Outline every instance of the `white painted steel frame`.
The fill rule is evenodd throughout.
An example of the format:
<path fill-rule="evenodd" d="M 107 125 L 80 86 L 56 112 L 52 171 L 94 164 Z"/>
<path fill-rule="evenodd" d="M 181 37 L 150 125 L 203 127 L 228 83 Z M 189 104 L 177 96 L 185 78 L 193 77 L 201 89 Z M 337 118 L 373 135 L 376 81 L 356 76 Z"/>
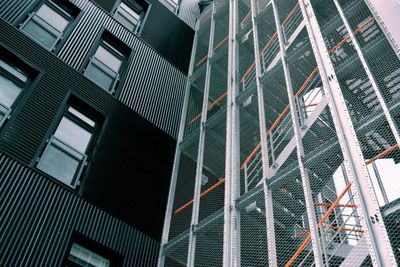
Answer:
<path fill-rule="evenodd" d="M 399 149 L 400 149 L 400 137 L 398 129 L 392 117 L 382 94 L 365 58 L 361 48 L 347 19 L 338 1 L 339 0 L 333 0 L 349 35 L 355 50 L 356 50 L 358 56 L 367 75 L 376 96 L 379 102 L 393 135 L 395 139 Z"/>
<path fill-rule="evenodd" d="M 298 164 L 302 180 L 304 194 L 308 221 L 309 223 L 315 266 L 323 266 L 323 262 L 318 230 L 317 226 L 317 222 L 315 214 L 314 203 L 309 179 L 308 170 L 305 168 L 303 160 L 304 154 L 304 147 L 303 147 L 298 115 L 297 116 L 297 111 L 290 74 L 289 66 L 286 60 L 286 54 L 285 43 L 283 35 L 277 6 L 275 0 L 271 0 L 275 20 L 276 30 L 278 34 L 278 39 L 281 52 L 281 59 L 284 72 L 286 86 L 290 110 L 290 114 L 294 133 L 294 137 L 296 141 L 296 151 Z"/>
<path fill-rule="evenodd" d="M 164 246 L 168 243 L 172 214 L 173 210 L 174 200 L 176 189 L 176 185 L 179 171 L 180 159 L 182 151 L 181 150 L 181 146 L 183 139 L 185 130 L 189 100 L 191 85 L 191 76 L 193 75 L 193 71 L 195 62 L 195 58 L 197 47 L 198 37 L 198 33 L 200 22 L 198 19 L 196 23 L 195 31 L 192 48 L 188 76 L 185 91 L 183 106 L 180 121 L 180 126 L 177 141 L 175 152 L 174 160 L 170 183 L 168 199 L 164 221 L 163 230 L 161 241 L 159 254 L 157 266 L 162 267 L 165 265 L 165 259 Z"/>
<path fill-rule="evenodd" d="M 208 108 L 208 102 L 209 96 L 211 75 L 212 59 L 214 51 L 213 48 L 214 44 L 215 22 L 215 12 L 216 14 L 215 2 L 213 2 L 212 7 L 212 11 L 210 25 L 209 41 L 208 48 L 208 52 L 206 64 L 206 70 L 203 97 L 202 109 L 199 132 L 199 141 L 197 159 L 195 182 L 192 213 L 191 221 L 191 225 L 189 235 L 188 255 L 187 260 L 187 267 L 193 267 L 195 262 L 196 243 L 197 239 L 196 228 L 199 218 L 200 199 L 201 187 L 201 182 L 203 174 L 204 149 L 205 143 L 206 131 L 205 124 L 207 120 Z"/>
<path fill-rule="evenodd" d="M 276 242 L 275 237 L 275 232 L 272 199 L 272 193 L 267 185 L 267 181 L 270 177 L 268 146 L 265 111 L 264 93 L 263 86 L 261 82 L 262 71 L 261 70 L 259 47 L 258 30 L 256 18 L 257 16 L 257 12 L 255 0 L 251 0 L 251 15 L 253 34 L 254 55 L 256 76 L 257 97 L 259 118 L 259 130 L 261 147 L 262 167 L 263 174 L 262 178 L 264 197 L 265 207 L 266 227 L 268 250 L 268 258 L 269 266 L 277 266 Z"/>
<path fill-rule="evenodd" d="M 354 127 L 332 64 L 328 50 L 325 43 L 311 4 L 310 0 L 299 0 L 302 13 L 305 20 L 308 34 L 317 63 L 320 75 L 327 95 L 330 100 L 329 105 L 341 149 L 343 154 L 345 169 L 350 181 L 353 183 L 353 191 L 356 191 L 355 198 L 358 207 L 362 207 L 359 213 L 362 223 L 365 227 L 367 240 L 371 259 L 374 266 L 397 266 L 389 239 L 377 201 L 373 191 L 372 184 Z"/>
<path fill-rule="evenodd" d="M 224 233 L 223 256 L 223 266 L 229 267 L 234 266 L 240 266 L 240 233 L 238 228 L 239 224 L 239 215 L 236 206 L 236 200 L 240 193 L 240 180 L 239 157 L 240 145 L 239 132 L 240 128 L 239 119 L 239 107 L 236 102 L 236 98 L 239 92 L 239 44 L 236 37 L 239 30 L 238 7 L 238 0 L 229 0 L 229 24 L 228 47 L 228 64 L 227 87 L 227 106 L 226 139 L 225 179 L 224 206 Z"/>
<path fill-rule="evenodd" d="M 373 16 L 375 20 L 378 24 L 382 31 L 386 37 L 386 38 L 393 49 L 398 58 L 400 59 L 400 48 L 394 40 L 390 32 L 386 27 L 384 23 L 374 6 L 370 0 L 364 0 L 365 3 L 369 9 Z"/>

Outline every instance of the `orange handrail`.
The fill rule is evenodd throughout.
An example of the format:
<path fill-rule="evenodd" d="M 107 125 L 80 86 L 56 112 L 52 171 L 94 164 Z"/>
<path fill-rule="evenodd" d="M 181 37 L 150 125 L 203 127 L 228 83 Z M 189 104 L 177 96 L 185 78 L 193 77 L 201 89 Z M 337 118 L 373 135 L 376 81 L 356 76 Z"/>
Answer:
<path fill-rule="evenodd" d="M 203 197 L 225 182 L 225 178 L 222 179 L 204 191 L 200 194 L 200 198 Z M 190 206 L 194 201 L 193 199 L 191 200 L 182 206 L 180 208 L 176 209 L 174 213 L 176 214 L 180 212 L 184 209 Z"/>
<path fill-rule="evenodd" d="M 313 204 L 316 206 L 330 207 L 333 204 L 331 203 L 321 203 L 317 202 Z M 354 204 L 338 204 L 337 207 L 343 207 L 356 208 L 358 207 Z"/>
<path fill-rule="evenodd" d="M 397 143 L 396 145 L 391 146 L 383 151 L 374 156 L 373 158 L 366 160 L 366 164 L 369 164 L 375 161 L 376 160 L 381 158 L 397 149 L 399 147 Z"/>
<path fill-rule="evenodd" d="M 229 36 L 228 35 L 224 37 L 218 44 L 214 46 L 213 51 L 216 52 L 216 50 L 220 48 L 223 44 L 225 42 L 228 40 Z M 197 67 L 203 63 L 207 59 L 208 55 L 205 55 L 204 57 L 199 60 L 196 64 L 196 68 Z"/>
<path fill-rule="evenodd" d="M 364 233 L 364 230 L 360 229 L 355 229 L 347 227 L 343 227 L 331 226 L 329 229 L 336 231 L 348 231 L 353 232 Z M 303 230 L 303 231 L 296 233 L 297 238 L 298 237 L 302 237 L 308 234 L 309 234 L 309 230 Z"/>
<path fill-rule="evenodd" d="M 227 91 L 223 94 L 210 104 L 208 105 L 207 109 L 210 110 L 218 103 L 227 96 Z M 192 124 L 198 119 L 202 116 L 202 112 L 200 113 L 193 118 L 192 120 L 187 123 L 187 125 L 191 125 Z"/>
<path fill-rule="evenodd" d="M 318 71 L 318 67 L 315 67 L 315 68 L 311 73 L 303 84 L 302 86 L 295 95 L 295 97 L 298 97 L 304 90 L 313 77 Z M 261 143 L 259 142 L 250 154 L 243 163 L 240 169 L 241 170 L 243 170 L 245 166 L 256 154 L 256 153 L 261 146 Z M 266 134 L 270 134 L 272 130 L 270 129 L 274 129 L 283 117 L 282 113 L 287 113 L 289 109 L 289 105 L 287 105 L 280 115 L 278 117 Z M 372 21 L 375 19 L 371 18 L 368 20 L 355 30 L 354 33 L 358 33 L 359 32 L 364 28 Z M 329 49 L 329 53 L 333 53 L 340 45 L 344 44 L 343 40 L 344 40 L 349 36 L 347 36 L 333 48 Z M 180 208 L 177 209 L 181 211 L 183 206 L 189 206 L 193 203 L 193 199 L 189 201 L 184 205 Z M 217 182 L 217 183 L 210 187 L 209 189 L 215 189 L 214 185 L 217 185 L 217 187 L 223 183 L 221 183 Z M 377 159 L 371 159 L 366 161 L 366 164 L 368 164 Z M 383 156 L 389 153 L 394 150 L 394 149 L 389 152 L 385 152 L 387 153 L 381 156 Z M 201 118 L 201 113 L 195 117 L 200 116 Z M 175 213 L 177 213 L 176 210 Z"/>
<path fill-rule="evenodd" d="M 339 203 L 340 201 L 350 188 L 352 183 L 348 183 L 343 191 L 332 204 L 323 216 L 317 225 L 318 230 L 319 229 Z M 311 236 L 309 232 L 306 238 L 294 254 L 290 259 L 285 265 L 285 267 L 290 267 L 294 262 L 297 258 L 303 251 L 311 240 Z"/>

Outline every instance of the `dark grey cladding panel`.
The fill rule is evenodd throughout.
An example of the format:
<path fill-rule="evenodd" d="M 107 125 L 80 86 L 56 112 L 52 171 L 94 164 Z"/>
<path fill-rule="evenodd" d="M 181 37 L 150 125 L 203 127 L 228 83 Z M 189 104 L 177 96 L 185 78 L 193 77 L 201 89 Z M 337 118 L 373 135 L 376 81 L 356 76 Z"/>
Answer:
<path fill-rule="evenodd" d="M 179 119 L 182 106 L 186 75 L 170 63 L 147 44 L 127 29 L 96 4 L 88 0 L 70 0 L 82 11 L 76 24 L 58 52 L 57 56 L 76 70 L 80 70 L 87 58 L 89 52 L 95 42 L 96 37 L 105 29 L 114 35 L 132 49 L 133 59 L 127 67 L 127 77 L 121 86 L 117 95 L 121 101 L 172 137 L 176 138 L 179 126 Z M 17 20 L 21 20 L 21 14 L 26 14 L 37 1 L 31 0 L 24 1 L 14 0 L 3 0 L 0 4 L 0 17 L 15 26 Z"/>
<path fill-rule="evenodd" d="M 200 15 L 200 12 L 198 4 L 199 0 L 182 0 L 180 4 L 179 13 L 178 15 L 180 19 L 181 19 L 191 27 L 194 29 L 195 27 L 196 18 Z"/>
<path fill-rule="evenodd" d="M 29 168 L 0 153 L 0 244 L 0 266 L 61 266 L 62 260 L 67 251 L 72 233 L 77 232 L 93 240 L 123 256 L 124 266 L 155 266 L 159 246 L 158 242 L 89 203 L 81 198 L 40 175 Z"/>
<path fill-rule="evenodd" d="M 35 4 L 36 0 L 23 0 L 25 1 L 17 0 L 3 0 L 1 1 L 0 2 L 0 17 L 11 24 L 15 24 L 16 21 L 20 18 L 21 14 L 25 13 L 26 11 L 30 10 L 30 7 Z"/>
<path fill-rule="evenodd" d="M 0 130 L 0 150 L 26 164 L 34 165 L 34 161 L 41 151 L 46 139 L 54 132 L 54 126 L 58 123 L 57 114 L 62 108 L 63 102 L 71 93 L 104 115 L 106 119 L 97 143 L 96 151 L 90 161 L 85 172 L 81 188 L 83 197 L 96 205 L 129 223 L 141 231 L 157 239 L 161 234 L 165 202 L 167 194 L 175 144 L 174 139 L 143 118 L 69 66 L 28 38 L 21 32 L 0 19 L 0 44 L 41 72 L 36 84 L 24 91 L 25 100 L 21 101 L 17 108 L 5 125 Z M 162 59 L 158 58 L 158 65 L 167 64 Z M 174 78 L 171 77 L 170 83 L 175 84 Z M 160 106 L 164 103 L 160 100 L 156 105 Z M 147 193 L 150 189 L 156 197 Z M 166 125 L 173 122 L 167 120 Z"/>
<path fill-rule="evenodd" d="M 176 138 L 179 125 L 179 118 L 181 112 L 186 75 L 177 69 L 170 63 L 154 51 L 154 50 L 124 27 L 106 12 L 90 1 L 84 0 L 76 0 L 72 2 L 85 12 L 58 54 L 60 58 L 76 69 L 80 69 L 86 58 L 89 51 L 93 45 L 97 36 L 103 28 L 110 32 L 130 47 L 134 54 L 130 63 L 127 69 L 128 74 L 118 98 L 125 104 L 134 110 L 171 136 Z"/>

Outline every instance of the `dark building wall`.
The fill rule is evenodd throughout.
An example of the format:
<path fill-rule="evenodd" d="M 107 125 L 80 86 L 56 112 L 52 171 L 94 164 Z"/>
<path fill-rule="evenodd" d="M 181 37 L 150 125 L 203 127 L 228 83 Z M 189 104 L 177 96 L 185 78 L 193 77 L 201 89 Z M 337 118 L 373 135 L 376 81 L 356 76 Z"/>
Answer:
<path fill-rule="evenodd" d="M 1 187 L 0 200 L 0 266 L 61 266 L 63 260 L 69 249 L 70 239 L 74 233 L 78 233 L 113 251 L 122 257 L 123 266 L 156 266 L 159 243 L 120 220 L 96 207 L 75 194 L 63 188 L 29 168 L 5 155 L 0 152 L 0 183 Z"/>
<path fill-rule="evenodd" d="M 28 165 L 34 167 L 47 139 L 54 133 L 54 129 L 59 119 L 58 114 L 69 95 L 74 95 L 105 116 L 105 121 L 94 154 L 87 167 L 80 190 L 83 197 L 96 205 L 120 218 L 153 237 L 159 239 L 164 215 L 164 204 L 167 197 L 168 183 L 170 175 L 175 144 L 175 140 L 131 110 L 102 89 L 96 86 L 88 79 L 28 38 L 21 32 L 3 21 L 0 21 L 0 44 L 13 52 L 34 68 L 40 73 L 33 86 L 25 91 L 26 99 L 20 103 L 18 110 L 2 128 L 0 138 L 0 150 Z"/>
<path fill-rule="evenodd" d="M 150 5 L 150 9 L 142 31 L 140 37 L 156 50 L 179 69 L 185 73 L 187 73 L 190 60 L 191 49 L 194 35 L 194 30 L 157 0 L 149 0 L 147 1 Z M 97 3 L 107 11 L 111 12 L 116 2 L 119 3 L 119 0 L 94 0 Z M 189 13 L 184 16 L 189 18 Z"/>
<path fill-rule="evenodd" d="M 127 67 L 126 78 L 119 86 L 115 97 L 171 136 L 176 138 L 179 126 L 179 121 L 182 105 L 186 76 L 142 40 L 113 18 L 107 12 L 88 0 L 71 0 L 81 11 L 71 32 L 65 37 L 61 46 L 57 51 L 57 56 L 76 70 L 81 70 L 86 63 L 90 50 L 96 45 L 96 41 L 104 30 L 108 31 L 132 49 L 131 60 Z M 0 3 L 0 17 L 12 25 L 17 27 L 24 18 L 38 1 L 34 0 L 21 1 L 17 0 L 5 0 Z M 152 29 L 152 35 L 164 36 L 165 29 L 169 27 L 168 23 Z M 185 24 L 176 18 L 169 17 L 175 23 Z M 176 41 L 177 45 L 176 52 L 183 49 L 178 47 L 180 42 Z M 160 14 L 153 13 L 155 21 Z M 170 11 L 165 10 L 169 15 L 174 16 Z M 180 60 L 185 56 L 176 56 Z M 191 50 L 191 44 L 187 48 Z M 150 19 L 148 25 L 152 24 Z M 163 45 L 158 41 L 160 47 Z M 170 37 L 169 41 L 174 39 Z"/>

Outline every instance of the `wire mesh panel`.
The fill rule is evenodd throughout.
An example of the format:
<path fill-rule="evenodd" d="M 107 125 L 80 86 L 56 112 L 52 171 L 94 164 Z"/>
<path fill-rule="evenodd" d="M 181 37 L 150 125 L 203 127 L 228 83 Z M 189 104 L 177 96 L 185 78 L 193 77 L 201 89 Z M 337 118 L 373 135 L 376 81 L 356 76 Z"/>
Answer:
<path fill-rule="evenodd" d="M 238 110 L 240 180 L 238 198 L 235 202 L 238 218 L 234 225 L 238 234 L 237 244 L 240 266 L 316 266 L 316 260 L 325 266 L 371 266 L 373 261 L 369 255 L 371 247 L 365 220 L 377 222 L 379 215 L 367 217 L 359 203 L 360 195 L 352 177 L 342 144 L 338 137 L 340 130 L 331 99 L 323 85 L 323 76 L 318 67 L 299 2 L 275 0 L 276 6 L 270 1 L 256 0 L 253 15 L 250 2 L 238 1 L 238 32 L 235 37 L 238 44 L 238 63 L 236 69 L 240 85 L 239 94 L 235 100 Z M 349 111 L 352 123 L 368 170 L 371 187 L 368 198 L 379 200 L 392 248 L 400 245 L 399 223 L 400 191 L 399 167 L 400 155 L 394 129 L 399 129 L 400 117 L 400 62 L 363 0 L 337 1 L 342 8 L 377 86 L 373 82 L 369 73 L 333 0 L 312 0 L 311 5 L 316 17 L 339 83 L 345 106 Z M 226 193 L 225 177 L 227 122 L 227 113 L 228 55 L 229 6 L 228 1 L 218 4 L 215 20 L 214 40 L 207 108 L 207 119 L 203 126 L 205 130 L 198 224 L 191 226 L 190 220 L 192 211 L 194 183 L 200 131 L 204 90 L 207 82 L 206 71 L 210 23 L 210 8 L 202 16 L 194 76 L 192 80 L 187 121 L 182 149 L 184 155 L 179 174 L 169 241 L 166 248 L 167 266 L 186 265 L 190 231 L 196 235 L 194 266 L 222 266 L 224 250 L 224 228 L 224 210 L 232 204 L 225 202 Z M 382 107 L 382 102 L 386 104 L 395 126 L 387 120 L 388 114 Z M 276 27 L 275 18 L 278 14 L 280 27 Z M 265 124 L 266 132 L 260 132 L 260 126 Z M 394 249 L 398 262 L 400 254 Z M 258 37 L 253 36 L 256 28 Z M 258 44 L 259 51 L 253 51 Z M 259 103 L 263 97 L 262 109 Z"/>

